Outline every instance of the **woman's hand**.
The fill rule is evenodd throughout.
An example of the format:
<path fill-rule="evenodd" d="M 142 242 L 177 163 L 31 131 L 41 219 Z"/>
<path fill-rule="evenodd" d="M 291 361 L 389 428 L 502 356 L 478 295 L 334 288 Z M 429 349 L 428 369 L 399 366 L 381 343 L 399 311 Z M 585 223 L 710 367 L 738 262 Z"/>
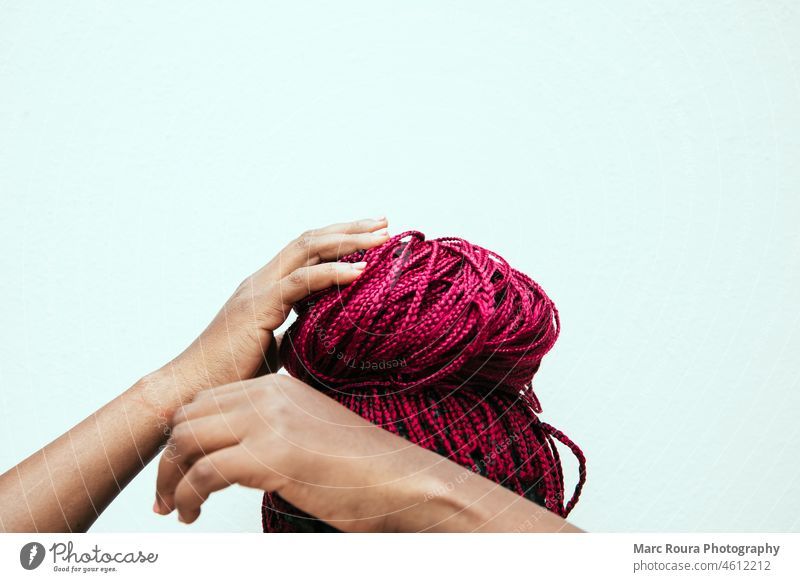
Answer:
<path fill-rule="evenodd" d="M 272 374 L 258 378 L 204 391 L 193 402 L 180 408 L 173 419 L 173 432 L 159 464 L 155 510 L 164 515 L 177 508 L 181 520 L 190 524 L 199 516 L 201 506 L 210 494 L 234 483 L 266 491 L 276 492 L 295 506 L 344 531 L 413 531 L 432 530 L 455 531 L 578 531 L 556 515 L 446 459 L 370 423 L 332 399 L 292 377 Z"/>
<path fill-rule="evenodd" d="M 165 514 L 177 507 L 180 520 L 190 523 L 198 517 L 201 505 L 211 493 L 235 483 L 262 490 L 277 492 L 293 503 L 337 523 L 341 529 L 380 530 L 386 513 L 380 506 L 372 507 L 368 497 L 361 494 L 364 488 L 385 485 L 376 474 L 365 480 L 364 470 L 378 457 L 387 456 L 412 445 L 371 424 L 333 400 L 298 380 L 285 375 L 271 374 L 245 382 L 240 382 L 204 391 L 190 404 L 183 406 L 174 417 L 172 433 L 159 464 L 155 510 Z M 338 523 L 346 515 L 346 524 Z"/>
<path fill-rule="evenodd" d="M 252 378 L 260 372 L 277 371 L 277 353 L 273 331 L 285 321 L 294 303 L 311 293 L 337 284 L 342 285 L 352 282 L 363 270 L 364 264 L 334 262 L 339 258 L 360 249 L 368 249 L 388 241 L 387 220 L 383 217 L 333 225 L 305 232 L 288 245 L 266 265 L 243 281 L 207 328 L 186 350 L 160 370 L 149 376 L 143 396 L 146 401 L 168 414 L 178 405 L 189 400 L 201 389 Z"/>
<path fill-rule="evenodd" d="M 350 283 L 361 273 L 357 265 L 329 262 L 356 250 L 370 248 L 387 240 L 386 220 L 382 218 L 335 225 L 305 233 L 285 248 L 269 263 L 244 281 L 204 332 L 182 354 L 158 371 L 147 375 L 126 391 L 49 444 L 0 476 L 0 531 L 85 531 L 121 490 L 157 453 L 169 433 L 167 422 L 177 408 L 204 388 L 254 376 L 268 364 L 276 368 L 276 360 L 269 361 L 270 350 L 275 351 L 273 332 L 285 319 L 294 302 L 311 292 L 333 285 Z"/>

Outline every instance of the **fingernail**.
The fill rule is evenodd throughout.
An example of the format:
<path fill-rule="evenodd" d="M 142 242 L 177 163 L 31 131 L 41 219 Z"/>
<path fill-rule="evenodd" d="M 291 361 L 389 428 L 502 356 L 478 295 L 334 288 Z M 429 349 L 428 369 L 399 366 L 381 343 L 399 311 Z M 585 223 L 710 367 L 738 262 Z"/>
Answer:
<path fill-rule="evenodd" d="M 364 270 L 367 265 L 367 262 L 357 262 L 355 263 L 351 263 L 351 267 L 355 270 L 361 271 Z"/>
<path fill-rule="evenodd" d="M 153 512 L 160 514 L 161 512 L 158 500 L 155 500 L 153 506 Z"/>
<path fill-rule="evenodd" d="M 373 220 L 377 222 L 381 222 L 385 220 L 386 220 L 386 216 L 381 215 L 373 219 Z"/>
<path fill-rule="evenodd" d="M 381 238 L 388 237 L 388 229 L 384 228 L 379 230 L 372 233 L 372 236 L 376 238 Z"/>

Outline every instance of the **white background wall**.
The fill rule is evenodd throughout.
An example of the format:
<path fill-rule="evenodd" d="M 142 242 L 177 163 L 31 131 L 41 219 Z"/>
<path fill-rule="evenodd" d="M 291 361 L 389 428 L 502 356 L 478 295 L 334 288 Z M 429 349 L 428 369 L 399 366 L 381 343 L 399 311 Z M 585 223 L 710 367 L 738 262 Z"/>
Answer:
<path fill-rule="evenodd" d="M 564 333 L 537 377 L 544 416 L 582 445 L 590 462 L 587 488 L 572 517 L 576 524 L 595 531 L 800 531 L 798 335 L 800 186 L 800 9 L 793 1 L 431 2 L 266 3 L 262 2 L 40 2 L 25 0 L 0 5 L 0 471 L 16 463 L 181 350 L 205 325 L 240 280 L 303 229 L 386 212 L 394 232 L 415 227 L 431 236 L 459 235 L 498 251 L 545 286 L 562 312 Z M 198 523 L 190 528 L 152 514 L 155 466 L 148 468 L 97 523 L 97 531 L 259 531 L 259 493 L 235 488 L 213 496 Z"/>

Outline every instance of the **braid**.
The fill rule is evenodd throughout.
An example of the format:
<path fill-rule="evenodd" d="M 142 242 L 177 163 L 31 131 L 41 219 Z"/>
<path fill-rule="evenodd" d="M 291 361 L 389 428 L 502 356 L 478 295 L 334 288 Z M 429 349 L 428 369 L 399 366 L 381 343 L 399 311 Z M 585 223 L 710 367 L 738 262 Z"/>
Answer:
<path fill-rule="evenodd" d="M 322 391 L 371 422 L 418 445 L 435 452 L 565 517 L 577 503 L 585 481 L 585 458 L 580 448 L 560 431 L 538 419 L 541 407 L 531 383 L 543 356 L 552 348 L 561 329 L 557 308 L 537 283 L 509 266 L 499 255 L 458 238 L 425 239 L 423 234 L 413 231 L 396 236 L 382 246 L 345 257 L 344 262 L 367 261 L 367 268 L 357 280 L 346 287 L 317 292 L 295 306 L 298 318 L 285 334 L 280 356 L 289 373 Z M 276 495 L 265 494 L 262 517 L 265 531 L 337 531 L 332 527 L 298 510 Z M 564 478 L 556 440 L 567 446 L 579 461 L 579 481 L 569 502 L 564 504 Z"/>

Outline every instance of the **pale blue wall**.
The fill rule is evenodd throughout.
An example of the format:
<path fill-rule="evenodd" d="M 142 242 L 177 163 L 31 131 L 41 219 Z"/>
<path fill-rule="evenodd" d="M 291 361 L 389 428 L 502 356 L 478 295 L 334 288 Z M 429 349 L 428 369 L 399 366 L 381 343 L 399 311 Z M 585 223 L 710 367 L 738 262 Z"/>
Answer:
<path fill-rule="evenodd" d="M 565 331 L 537 380 L 546 418 L 582 444 L 589 459 L 589 481 L 573 521 L 591 530 L 800 530 L 798 335 L 800 186 L 800 14 L 794 1 L 434 2 L 35 2 L 28 0 L 0 4 L 0 469 L 6 469 L 179 351 L 200 331 L 238 282 L 302 229 L 344 219 L 388 213 L 394 231 L 413 227 L 434 235 L 460 235 L 500 252 L 543 284 L 561 309 Z M 96 524 L 99 531 L 173 530 L 185 527 L 150 514 L 155 470 L 151 466 Z M 258 493 L 232 490 L 214 496 L 194 530 L 259 530 Z"/>

